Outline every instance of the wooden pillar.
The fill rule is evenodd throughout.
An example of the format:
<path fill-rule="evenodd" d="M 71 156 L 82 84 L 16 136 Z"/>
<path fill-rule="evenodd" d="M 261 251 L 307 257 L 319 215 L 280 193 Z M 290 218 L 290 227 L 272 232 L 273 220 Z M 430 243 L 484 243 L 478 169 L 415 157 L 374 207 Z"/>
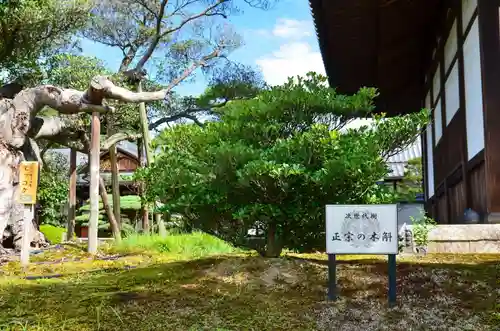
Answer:
<path fill-rule="evenodd" d="M 99 180 L 100 174 L 99 170 L 100 148 L 100 122 L 99 113 L 93 112 L 91 119 L 91 147 L 89 160 L 90 176 L 90 211 L 89 220 L 88 243 L 88 252 L 92 254 L 96 254 L 98 245 L 98 228 L 99 206 Z"/>
<path fill-rule="evenodd" d="M 422 154 L 421 162 L 422 164 L 422 188 L 424 195 L 424 210 L 428 216 L 432 217 L 431 212 L 428 206 L 430 198 L 429 197 L 429 191 L 427 181 L 428 181 L 427 156 L 427 140 L 426 127 L 420 134 Z M 425 101 L 425 95 L 424 98 Z M 425 103 L 424 106 L 425 108 Z"/>
<path fill-rule="evenodd" d="M 113 209 L 114 217 L 120 230 L 121 228 L 121 213 L 120 198 L 119 175 L 119 171 L 117 159 L 117 150 L 116 145 L 112 145 L 109 151 L 110 155 L 111 175 L 112 189 L 112 193 Z"/>
<path fill-rule="evenodd" d="M 472 198 L 471 185 L 467 167 L 468 161 L 467 138 L 466 110 L 465 87 L 465 73 L 464 64 L 465 66 L 464 58 L 463 45 L 465 40 L 464 35 L 464 24 L 462 14 L 462 1 L 457 1 L 455 4 L 455 8 L 457 24 L 457 59 L 459 82 L 459 103 L 460 109 L 458 110 L 464 113 L 465 120 L 463 122 L 464 124 L 462 129 L 464 134 L 463 135 L 461 155 L 462 179 L 465 185 L 465 204 L 466 208 L 472 208 Z"/>
<path fill-rule="evenodd" d="M 440 140 L 440 144 L 446 144 L 447 141 L 445 141 L 447 132 L 446 119 L 446 90 L 445 86 L 446 80 L 446 74 L 447 68 L 444 59 L 444 49 L 448 32 L 445 27 L 442 31 L 444 32 L 441 36 L 436 55 L 438 57 L 440 81 L 440 92 L 439 97 L 441 108 L 440 106 L 441 116 L 441 128 L 442 132 Z M 443 202 L 445 206 L 444 211 L 443 219 L 438 220 L 442 224 L 447 224 L 451 223 L 450 216 L 451 212 L 449 194 L 449 190 L 448 181 L 446 177 L 449 174 L 445 173 L 443 175 L 445 176 L 443 184 L 444 188 L 444 194 Z M 446 19 L 443 24 L 446 28 Z"/>
<path fill-rule="evenodd" d="M 486 204 L 487 214 L 484 220 L 489 223 L 500 223 L 500 92 L 500 70 L 499 27 L 499 18 L 500 0 L 478 0 L 478 18 L 480 42 L 483 99 L 485 142 L 485 166 Z"/>
<path fill-rule="evenodd" d="M 74 149 L 70 149 L 70 165 L 69 174 L 70 178 L 69 183 L 69 207 L 68 212 L 67 227 L 66 240 L 70 242 L 73 238 L 73 234 L 75 229 L 76 207 L 76 186 L 77 176 L 76 172 L 77 164 L 76 166 L 77 158 L 77 151 Z"/>

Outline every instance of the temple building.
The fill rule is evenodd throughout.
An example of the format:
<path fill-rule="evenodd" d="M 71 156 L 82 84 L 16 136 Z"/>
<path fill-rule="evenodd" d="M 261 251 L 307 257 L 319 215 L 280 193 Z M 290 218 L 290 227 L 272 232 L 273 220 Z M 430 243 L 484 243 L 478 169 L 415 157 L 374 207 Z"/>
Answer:
<path fill-rule="evenodd" d="M 117 145 L 117 159 L 118 173 L 120 196 L 133 195 L 137 194 L 137 185 L 131 178 L 138 167 L 140 163 L 138 156 L 136 144 L 124 141 Z M 89 188 L 90 182 L 88 160 L 88 155 L 78 152 L 77 155 L 77 176 L 76 185 L 77 207 L 89 198 Z M 106 187 L 111 188 L 111 177 L 110 156 L 109 151 L 103 151 L 100 155 L 100 175 L 103 179 Z M 67 148 L 51 149 L 46 154 L 60 154 L 66 161 L 69 165 L 70 155 L 70 149 Z"/>
<path fill-rule="evenodd" d="M 325 68 L 331 86 L 346 94 L 356 93 L 361 86 L 378 87 L 380 94 L 377 103 L 377 111 L 386 112 L 389 116 L 418 111 L 425 107 L 432 111 L 432 121 L 421 134 L 424 175 L 425 202 L 427 213 L 441 224 L 462 222 L 465 210 L 470 208 L 479 214 L 482 223 L 500 223 L 500 26 L 499 22 L 500 0 L 310 0 L 312 12 Z"/>

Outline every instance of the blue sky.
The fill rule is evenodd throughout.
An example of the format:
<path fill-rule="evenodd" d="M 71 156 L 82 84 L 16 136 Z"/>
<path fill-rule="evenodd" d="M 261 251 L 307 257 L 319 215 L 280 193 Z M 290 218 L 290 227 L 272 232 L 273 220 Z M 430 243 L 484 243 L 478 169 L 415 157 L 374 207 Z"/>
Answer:
<path fill-rule="evenodd" d="M 265 11 L 244 5 L 242 14 L 228 18 L 235 31 L 243 37 L 244 44 L 230 55 L 231 60 L 245 64 L 260 67 L 266 81 L 273 85 L 284 82 L 288 76 L 292 76 L 304 74 L 309 71 L 315 71 L 324 74 L 323 63 L 319 51 L 309 6 L 309 0 L 280 0 L 272 9 Z M 95 56 L 103 60 L 112 70 L 117 70 L 122 57 L 121 51 L 85 40 L 82 45 L 85 55 Z M 175 90 L 182 95 L 196 95 L 204 91 L 206 84 L 202 75 L 197 75 L 196 81 L 179 85 Z"/>

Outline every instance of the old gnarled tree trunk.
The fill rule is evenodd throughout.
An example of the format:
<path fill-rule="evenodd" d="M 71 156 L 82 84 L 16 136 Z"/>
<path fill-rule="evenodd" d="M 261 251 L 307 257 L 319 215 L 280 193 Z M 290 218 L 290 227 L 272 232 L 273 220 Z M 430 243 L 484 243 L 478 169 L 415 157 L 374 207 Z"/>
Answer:
<path fill-rule="evenodd" d="M 74 115 L 78 113 L 98 112 L 102 113 L 114 111 L 112 107 L 106 106 L 104 99 L 113 99 L 133 103 L 146 102 L 164 99 L 169 90 L 136 93 L 114 85 L 107 77 L 98 76 L 91 80 L 88 91 L 80 91 L 47 85 L 24 89 L 15 95 L 4 98 L 0 95 L 0 231 L 2 243 L 5 235 L 14 237 L 14 247 L 20 250 L 22 235 L 22 230 L 25 223 L 23 219 L 23 206 L 16 201 L 19 188 L 19 165 L 23 160 L 42 162 L 36 140 L 44 139 L 64 145 L 84 153 L 89 153 L 90 144 L 88 128 L 83 127 L 80 122 L 74 120 Z M 138 134 L 118 133 L 101 142 L 101 148 L 105 149 L 122 140 L 137 138 Z M 45 107 L 49 107 L 59 112 L 59 116 L 49 117 L 36 116 Z M 33 229 L 31 241 L 43 241 L 41 234 Z M 31 221 L 28 226 L 33 226 Z"/>

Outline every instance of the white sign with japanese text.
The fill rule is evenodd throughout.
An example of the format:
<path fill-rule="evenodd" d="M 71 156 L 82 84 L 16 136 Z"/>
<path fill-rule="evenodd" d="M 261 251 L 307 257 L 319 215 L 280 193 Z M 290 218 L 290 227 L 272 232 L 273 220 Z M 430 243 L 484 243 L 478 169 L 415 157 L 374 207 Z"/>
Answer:
<path fill-rule="evenodd" d="M 385 205 L 326 205 L 326 248 L 327 254 L 372 254 L 379 255 L 398 254 L 397 208 L 396 204 Z"/>

